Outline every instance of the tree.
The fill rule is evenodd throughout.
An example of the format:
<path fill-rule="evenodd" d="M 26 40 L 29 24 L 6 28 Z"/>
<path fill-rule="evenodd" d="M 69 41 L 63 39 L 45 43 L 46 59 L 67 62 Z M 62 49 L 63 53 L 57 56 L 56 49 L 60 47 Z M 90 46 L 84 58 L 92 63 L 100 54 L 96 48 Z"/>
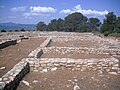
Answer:
<path fill-rule="evenodd" d="M 117 37 L 120 36 L 120 17 L 116 17 L 116 16 L 113 12 L 109 12 L 106 16 L 105 14 L 106 18 L 106 20 L 105 18 L 103 24 L 101 28 L 101 32 L 106 36 L 108 36 L 108 35 Z"/>
<path fill-rule="evenodd" d="M 99 19 L 97 18 L 89 18 L 88 22 L 89 26 L 89 31 L 98 31 L 98 29 L 101 23 Z"/>
<path fill-rule="evenodd" d="M 19 30 L 15 30 L 15 32 L 19 32 Z"/>
<path fill-rule="evenodd" d="M 66 31 L 68 31 L 73 32 L 77 30 L 78 31 L 77 29 L 78 25 L 82 24 L 83 23 L 87 22 L 87 17 L 83 16 L 81 13 L 75 12 L 77 13 L 73 13 L 69 15 L 66 17 L 65 18 L 65 27 Z"/>
<path fill-rule="evenodd" d="M 55 19 L 51 20 L 51 21 L 48 25 L 49 32 L 50 31 L 56 31 L 57 29 L 57 19 Z"/>
<path fill-rule="evenodd" d="M 99 27 L 101 23 L 99 19 L 97 18 L 89 18 L 89 22 L 91 26 L 92 25 L 94 27 Z"/>
<path fill-rule="evenodd" d="M 110 34 L 110 33 L 114 33 L 116 20 L 116 16 L 113 12 L 109 12 L 106 16 L 105 14 L 106 20 L 105 18 L 103 24 L 101 28 L 101 32 L 105 34 L 106 36 Z"/>
<path fill-rule="evenodd" d="M 78 25 L 76 32 L 87 32 L 89 27 L 87 27 L 89 26 L 85 23 Z"/>
<path fill-rule="evenodd" d="M 20 31 L 24 32 L 26 30 L 22 29 Z"/>
<path fill-rule="evenodd" d="M 114 12 L 110 12 L 104 16 L 106 17 L 106 18 L 104 22 L 108 24 L 115 24 L 116 20 L 116 14 L 115 16 Z"/>
<path fill-rule="evenodd" d="M 63 21 L 60 17 L 57 21 L 57 31 L 64 31 L 64 19 Z"/>
<path fill-rule="evenodd" d="M 37 31 L 46 31 L 47 30 L 47 26 L 44 22 L 40 22 L 35 26 L 37 27 Z"/>
<path fill-rule="evenodd" d="M 120 33 L 120 17 L 117 17 L 116 23 L 116 27 L 114 32 L 119 33 Z"/>

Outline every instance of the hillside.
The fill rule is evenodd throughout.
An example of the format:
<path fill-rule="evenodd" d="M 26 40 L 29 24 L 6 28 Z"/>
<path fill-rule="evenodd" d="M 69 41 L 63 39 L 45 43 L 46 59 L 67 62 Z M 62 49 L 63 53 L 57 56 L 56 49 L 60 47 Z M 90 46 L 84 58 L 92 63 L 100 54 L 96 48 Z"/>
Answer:
<path fill-rule="evenodd" d="M 18 30 L 22 29 L 29 30 L 33 30 L 37 27 L 36 26 L 35 24 L 22 24 L 9 22 L 7 23 L 0 23 L 0 31 L 1 29 L 10 30 Z"/>

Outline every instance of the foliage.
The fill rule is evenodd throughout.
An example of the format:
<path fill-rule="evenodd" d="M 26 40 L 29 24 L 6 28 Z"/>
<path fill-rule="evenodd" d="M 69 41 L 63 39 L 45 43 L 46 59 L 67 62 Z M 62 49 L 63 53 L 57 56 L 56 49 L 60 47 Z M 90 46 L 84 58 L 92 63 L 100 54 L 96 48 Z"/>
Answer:
<path fill-rule="evenodd" d="M 84 23 L 87 22 L 87 17 L 84 16 L 80 13 L 76 13 L 78 12 L 74 13 L 73 13 L 69 15 L 66 17 L 65 18 L 65 29 L 68 31 L 72 32 L 79 31 L 78 27 Z"/>
<path fill-rule="evenodd" d="M 97 31 L 97 30 L 101 23 L 99 19 L 97 18 L 89 18 L 88 22 L 89 22 L 90 27 L 90 31 Z"/>
<path fill-rule="evenodd" d="M 47 28 L 46 24 L 43 22 L 39 22 L 36 27 L 37 29 L 37 30 L 41 31 L 45 31 Z"/>
<path fill-rule="evenodd" d="M 22 29 L 20 31 L 24 32 L 26 30 Z"/>
<path fill-rule="evenodd" d="M 39 22 L 36 27 L 37 27 L 37 30 L 40 31 L 59 31 L 74 32 L 101 32 L 103 35 L 108 36 L 119 36 L 120 34 L 120 17 L 117 17 L 113 12 L 109 12 L 109 13 L 105 15 L 105 19 L 103 20 L 103 24 L 101 24 L 100 20 L 97 18 L 88 18 L 82 14 L 77 12 L 70 14 L 63 19 L 59 18 L 60 19 L 55 19 L 51 20 L 51 22 L 47 25 L 43 22 Z"/>
<path fill-rule="evenodd" d="M 19 30 L 15 30 L 15 32 L 19 32 Z"/>
<path fill-rule="evenodd" d="M 6 32 L 6 30 L 2 29 L 1 32 Z"/>
<path fill-rule="evenodd" d="M 105 20 L 104 18 L 104 21 L 101 27 L 101 34 L 102 32 L 105 36 L 119 36 L 120 32 L 120 17 L 116 17 L 116 16 L 113 12 L 109 12 L 106 16 L 105 14 L 106 18 Z M 117 34 L 118 34 L 119 35 L 117 35 Z"/>

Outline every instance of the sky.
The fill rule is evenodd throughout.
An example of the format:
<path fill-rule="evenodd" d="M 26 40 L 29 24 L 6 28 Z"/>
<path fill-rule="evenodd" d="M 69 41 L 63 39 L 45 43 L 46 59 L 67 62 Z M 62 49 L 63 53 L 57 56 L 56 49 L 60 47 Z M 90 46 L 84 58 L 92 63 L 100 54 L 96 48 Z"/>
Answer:
<path fill-rule="evenodd" d="M 65 19 L 63 18 L 70 14 L 75 12 L 79 12 L 88 17 L 88 18 L 92 17 L 99 18 L 102 22 L 105 17 L 105 13 L 106 14 L 109 12 L 114 12 L 115 15 L 120 16 L 120 0 L 0 0 L 0 23 L 11 22 L 15 23 L 28 24 L 35 24 L 41 21 L 45 22 L 47 25 L 52 19 L 56 19 L 60 18 Z"/>

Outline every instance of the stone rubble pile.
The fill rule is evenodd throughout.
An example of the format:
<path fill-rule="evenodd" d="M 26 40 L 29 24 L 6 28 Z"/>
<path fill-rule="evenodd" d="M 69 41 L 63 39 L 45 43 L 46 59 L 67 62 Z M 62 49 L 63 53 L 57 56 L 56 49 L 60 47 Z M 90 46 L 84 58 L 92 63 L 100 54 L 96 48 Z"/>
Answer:
<path fill-rule="evenodd" d="M 37 59 L 33 58 L 27 58 L 27 60 L 29 60 L 30 67 L 30 71 L 39 72 L 37 71 L 42 72 L 54 71 L 60 69 L 78 70 L 84 71 L 85 70 L 93 70 L 101 72 L 99 73 L 104 73 L 117 74 L 115 75 L 120 74 L 119 64 L 119 60 L 118 60 L 115 58 L 112 57 L 110 58 L 94 59 L 95 58 L 87 59 L 79 59 L 63 58 L 43 58 L 39 59 L 35 58 Z"/>

